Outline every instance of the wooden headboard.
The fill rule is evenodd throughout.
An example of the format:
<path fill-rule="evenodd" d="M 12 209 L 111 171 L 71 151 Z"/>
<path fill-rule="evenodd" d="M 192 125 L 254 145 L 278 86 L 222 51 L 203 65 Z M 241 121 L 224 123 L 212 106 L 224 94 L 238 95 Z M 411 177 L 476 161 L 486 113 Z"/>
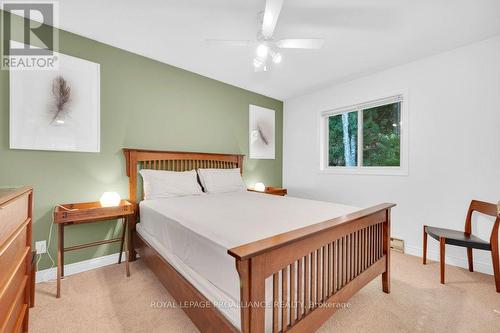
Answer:
<path fill-rule="evenodd" d="M 242 173 L 243 167 L 243 159 L 244 155 L 238 154 L 202 153 L 194 152 L 165 151 L 124 148 L 124 152 L 126 161 L 126 171 L 129 178 L 129 201 L 138 202 L 138 171 L 141 169 L 147 169 L 177 171 L 187 171 L 200 168 L 219 168 L 217 169 L 240 168 Z"/>

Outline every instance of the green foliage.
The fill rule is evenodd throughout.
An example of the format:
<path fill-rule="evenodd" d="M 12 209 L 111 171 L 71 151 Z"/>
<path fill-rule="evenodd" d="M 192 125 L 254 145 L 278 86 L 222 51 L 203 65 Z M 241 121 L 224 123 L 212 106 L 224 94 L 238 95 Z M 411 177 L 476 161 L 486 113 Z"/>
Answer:
<path fill-rule="evenodd" d="M 369 109 L 363 110 L 363 166 L 400 166 L 400 103 L 395 103 Z"/>
<path fill-rule="evenodd" d="M 400 166 L 400 103 L 394 103 L 373 108 L 362 110 L 363 122 L 363 127 L 362 131 L 363 139 L 363 166 Z M 357 165 L 358 115 L 358 111 L 348 113 L 348 142 L 345 142 L 343 125 L 342 120 L 342 115 L 331 116 L 328 121 L 329 137 L 328 166 L 346 166 L 345 151 L 346 147 L 352 147 L 348 154 L 355 161 L 353 165 Z"/>

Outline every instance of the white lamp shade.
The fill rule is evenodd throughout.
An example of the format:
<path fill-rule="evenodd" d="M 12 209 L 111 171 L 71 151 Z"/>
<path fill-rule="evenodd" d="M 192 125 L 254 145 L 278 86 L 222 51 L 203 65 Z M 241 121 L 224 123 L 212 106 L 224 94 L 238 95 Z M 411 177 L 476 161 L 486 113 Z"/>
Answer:
<path fill-rule="evenodd" d="M 102 207 L 112 207 L 117 206 L 120 204 L 121 198 L 119 194 L 115 192 L 104 192 L 100 198 L 100 203 Z"/>
<path fill-rule="evenodd" d="M 254 185 L 254 190 L 258 191 L 263 192 L 265 191 L 265 187 L 264 183 L 260 182 L 259 182 Z"/>

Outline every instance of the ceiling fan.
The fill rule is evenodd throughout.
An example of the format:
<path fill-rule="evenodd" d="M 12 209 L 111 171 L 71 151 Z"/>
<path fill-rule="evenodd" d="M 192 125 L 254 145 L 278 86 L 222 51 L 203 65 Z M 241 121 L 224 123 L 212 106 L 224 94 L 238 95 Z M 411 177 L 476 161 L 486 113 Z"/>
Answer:
<path fill-rule="evenodd" d="M 282 60 L 282 55 L 279 49 L 320 49 L 325 41 L 319 38 L 307 39 L 285 39 L 277 40 L 273 39 L 273 35 L 284 0 L 266 0 L 265 9 L 262 16 L 262 25 L 257 34 L 257 42 L 256 53 L 252 63 L 256 72 L 268 71 L 270 63 L 279 64 Z M 233 40 L 211 39 L 207 39 L 207 42 L 219 45 L 238 46 L 247 46 L 255 42 L 248 40 Z"/>

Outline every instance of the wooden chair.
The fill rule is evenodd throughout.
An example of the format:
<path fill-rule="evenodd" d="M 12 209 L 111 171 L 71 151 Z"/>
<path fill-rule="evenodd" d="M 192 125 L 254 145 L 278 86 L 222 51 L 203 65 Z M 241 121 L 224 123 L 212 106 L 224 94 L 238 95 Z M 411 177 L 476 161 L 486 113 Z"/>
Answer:
<path fill-rule="evenodd" d="M 445 278 L 445 244 L 448 244 L 467 248 L 469 272 L 473 272 L 473 254 L 472 249 L 490 250 L 492 254 L 493 268 L 496 287 L 496 291 L 500 293 L 500 277 L 499 258 L 498 235 L 500 218 L 496 204 L 472 200 L 468 212 L 465 223 L 465 232 L 448 229 L 426 226 L 424 224 L 423 233 L 423 264 L 426 265 L 427 249 L 427 234 L 440 242 L 440 261 L 441 283 L 444 284 Z M 471 228 L 471 219 L 474 211 L 491 216 L 496 217 L 489 242 L 483 240 L 473 235 Z"/>

